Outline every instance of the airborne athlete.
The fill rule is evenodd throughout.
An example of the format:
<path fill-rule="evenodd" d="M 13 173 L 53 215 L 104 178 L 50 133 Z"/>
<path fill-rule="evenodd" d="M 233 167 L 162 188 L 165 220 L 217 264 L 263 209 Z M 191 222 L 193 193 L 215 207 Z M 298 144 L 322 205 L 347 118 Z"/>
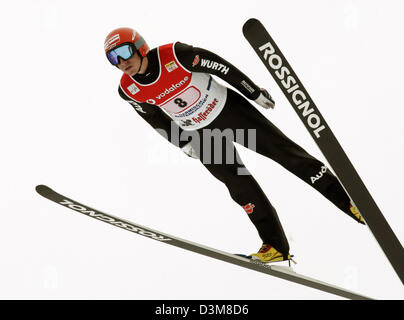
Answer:
<path fill-rule="evenodd" d="M 238 69 L 222 58 L 207 50 L 177 42 L 160 46 L 151 50 L 141 35 L 131 28 L 120 28 L 112 31 L 106 38 L 104 46 L 106 55 L 110 63 L 120 69 L 123 73 L 119 87 L 119 95 L 131 104 L 140 116 L 169 141 L 183 150 L 186 154 L 199 160 L 211 174 L 225 184 L 233 200 L 243 208 L 256 228 L 263 244 L 257 253 L 251 254 L 252 258 L 265 263 L 279 261 L 290 260 L 289 245 L 276 211 L 254 178 L 241 161 L 234 146 L 236 142 L 275 161 L 317 190 L 345 213 L 361 224 L 366 224 L 337 179 L 323 163 L 316 159 L 288 138 L 253 106 L 248 99 L 267 109 L 274 107 L 275 103 L 267 91 L 259 87 Z M 242 95 L 233 90 L 218 83 L 211 75 L 219 77 L 239 91 Z"/>

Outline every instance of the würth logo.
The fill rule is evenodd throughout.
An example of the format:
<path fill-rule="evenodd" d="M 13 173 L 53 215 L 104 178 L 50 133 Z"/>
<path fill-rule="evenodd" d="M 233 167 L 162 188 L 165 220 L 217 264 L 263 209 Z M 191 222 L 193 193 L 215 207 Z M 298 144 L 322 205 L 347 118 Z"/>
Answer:
<path fill-rule="evenodd" d="M 217 62 L 205 59 L 201 59 L 201 66 L 204 67 L 215 70 L 219 71 L 224 74 L 226 75 L 229 71 L 231 69 L 227 66 Z"/>
<path fill-rule="evenodd" d="M 246 205 L 242 206 L 242 208 L 247 212 L 245 213 L 249 214 L 253 213 L 253 208 L 254 210 L 255 206 L 256 205 L 249 203 Z"/>

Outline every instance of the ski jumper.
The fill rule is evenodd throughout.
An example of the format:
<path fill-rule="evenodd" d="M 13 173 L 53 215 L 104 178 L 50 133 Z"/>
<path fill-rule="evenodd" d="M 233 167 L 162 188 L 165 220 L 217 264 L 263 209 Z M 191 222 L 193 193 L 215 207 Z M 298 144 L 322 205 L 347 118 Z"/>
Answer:
<path fill-rule="evenodd" d="M 163 130 L 167 139 L 180 148 L 190 142 L 195 149 L 201 162 L 211 174 L 225 184 L 233 200 L 242 207 L 256 228 L 263 242 L 271 245 L 284 254 L 289 253 L 289 245 L 276 211 L 254 178 L 242 162 L 234 146 L 234 141 L 275 161 L 317 190 L 344 212 L 351 216 L 349 208 L 350 199 L 337 179 L 323 163 L 316 159 L 287 137 L 264 116 L 246 99 L 254 100 L 260 95 L 260 88 L 238 69 L 222 58 L 207 50 L 178 42 L 153 49 L 147 54 L 148 66 L 145 73 L 133 76 L 123 75 L 119 87 L 119 95 L 131 104 L 141 117 L 157 130 Z M 215 136 L 204 134 L 215 130 L 226 133 L 219 148 L 214 142 Z M 230 84 L 243 95 L 220 84 L 210 75 L 215 75 Z M 173 134 L 173 126 L 185 139 L 174 139 Z M 223 155 L 229 156 L 235 161 L 223 161 Z M 251 139 L 251 132 L 253 132 L 253 145 L 248 143 Z"/>

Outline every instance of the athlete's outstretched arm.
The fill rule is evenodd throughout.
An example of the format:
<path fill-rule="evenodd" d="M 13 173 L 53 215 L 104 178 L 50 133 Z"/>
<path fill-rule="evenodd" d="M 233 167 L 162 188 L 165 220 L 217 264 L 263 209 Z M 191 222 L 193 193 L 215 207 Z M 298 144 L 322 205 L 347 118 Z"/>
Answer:
<path fill-rule="evenodd" d="M 241 71 L 223 58 L 212 52 L 203 48 L 195 47 L 179 42 L 175 42 L 175 52 L 178 59 L 181 64 L 190 71 L 208 73 L 217 76 L 231 85 L 242 93 L 247 98 L 254 101 L 264 108 L 273 108 L 275 104 L 270 94 L 266 90 L 259 87 Z"/>
<path fill-rule="evenodd" d="M 188 45 L 180 42 L 175 42 L 175 52 L 178 59 L 181 64 L 190 71 L 195 72 L 200 72 L 212 74 L 220 78 L 228 83 L 241 92 L 243 95 L 252 100 L 257 99 L 260 94 L 260 88 L 243 73 L 237 68 L 227 61 L 214 53 L 204 49 Z"/>

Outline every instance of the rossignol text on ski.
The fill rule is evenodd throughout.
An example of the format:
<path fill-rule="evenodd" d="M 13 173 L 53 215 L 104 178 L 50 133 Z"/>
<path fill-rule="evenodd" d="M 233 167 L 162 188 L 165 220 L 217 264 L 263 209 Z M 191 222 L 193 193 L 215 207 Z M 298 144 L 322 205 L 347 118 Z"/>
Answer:
<path fill-rule="evenodd" d="M 154 230 L 97 210 L 58 193 L 44 185 L 38 185 L 35 190 L 42 196 L 58 204 L 90 217 L 109 224 L 151 239 L 187 250 L 253 270 L 319 290 L 345 298 L 359 300 L 368 300 L 372 298 L 314 279 L 298 274 L 288 267 L 265 264 L 250 258 L 225 252 L 196 243 L 165 234 L 159 231 Z"/>
<path fill-rule="evenodd" d="M 317 108 L 310 96 L 278 47 L 261 22 L 253 18 L 247 21 L 243 27 L 244 35 L 287 98 L 309 132 L 334 171 L 338 179 L 352 200 L 357 210 L 365 220 L 367 225 L 388 259 L 403 284 L 404 282 L 404 251 L 400 242 L 389 225 L 364 184 L 336 138 Z"/>

